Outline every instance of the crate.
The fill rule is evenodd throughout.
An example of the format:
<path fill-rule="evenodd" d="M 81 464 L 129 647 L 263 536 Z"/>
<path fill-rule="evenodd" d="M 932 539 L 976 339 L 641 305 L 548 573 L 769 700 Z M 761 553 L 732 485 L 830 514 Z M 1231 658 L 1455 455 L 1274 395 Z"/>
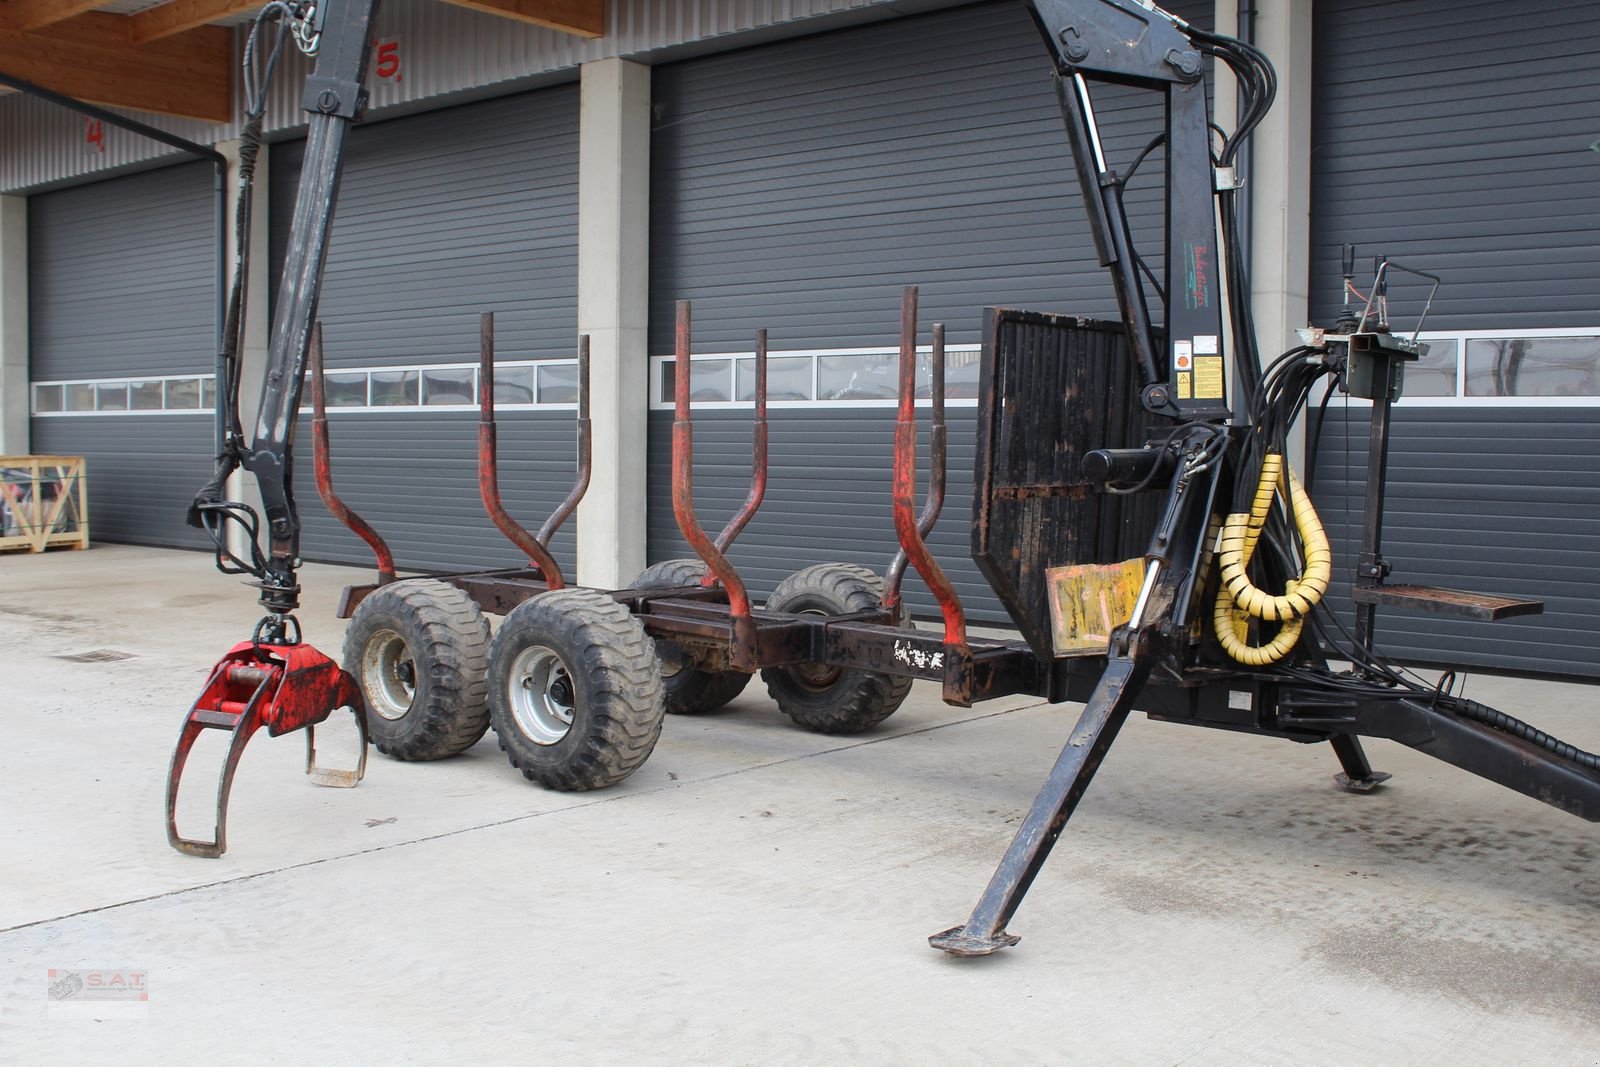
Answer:
<path fill-rule="evenodd" d="M 0 456 L 0 551 L 26 550 L 40 552 L 53 548 L 87 548 L 89 543 L 89 523 L 86 490 L 87 471 L 84 457 L 45 456 Z"/>

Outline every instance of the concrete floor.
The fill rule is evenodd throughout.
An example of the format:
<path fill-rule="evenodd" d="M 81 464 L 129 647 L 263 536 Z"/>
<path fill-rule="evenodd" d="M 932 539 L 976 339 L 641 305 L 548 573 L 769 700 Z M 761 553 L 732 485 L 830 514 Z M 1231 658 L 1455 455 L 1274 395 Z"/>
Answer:
<path fill-rule="evenodd" d="M 926 686 L 877 732 L 831 739 L 791 728 L 756 684 L 723 716 L 671 719 L 652 760 L 619 788 L 577 796 L 541 791 L 509 768 L 490 737 L 457 760 L 407 766 L 376 756 L 357 790 L 316 789 L 302 778 L 298 738 L 253 741 L 234 788 L 229 854 L 212 862 L 171 852 L 162 834 L 162 779 L 180 719 L 213 661 L 255 621 L 253 595 L 196 554 L 113 546 L 0 560 L 0 1063 L 240 1061 L 674 1063 L 1600 1063 L 1600 830 L 1386 742 L 1370 745 L 1375 765 L 1396 774 L 1391 787 L 1364 798 L 1334 792 L 1327 750 L 1133 720 L 1014 923 L 1023 944 L 987 960 L 948 960 L 923 938 L 964 918 L 1063 741 L 1074 711 L 1020 699 L 951 710 Z M 1594 689 L 1481 678 L 1471 692 L 1589 749 L 1600 749 Z M 139 1017 L 99 1019 L 51 1013 L 45 990 L 50 968 L 136 968 L 148 973 L 149 1000 Z M 340 642 L 333 597 L 362 571 L 307 566 L 307 638 L 330 651 Z M 197 770 L 213 767 L 217 748 L 196 752 Z M 72 661 L 105 649 L 127 659 Z M 201 802 L 185 825 L 205 825 Z"/>

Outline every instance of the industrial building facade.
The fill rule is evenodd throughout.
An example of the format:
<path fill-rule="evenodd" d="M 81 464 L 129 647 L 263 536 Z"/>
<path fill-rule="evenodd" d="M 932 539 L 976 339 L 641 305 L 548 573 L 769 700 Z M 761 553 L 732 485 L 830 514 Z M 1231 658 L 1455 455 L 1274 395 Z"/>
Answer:
<path fill-rule="evenodd" d="M 767 502 L 732 554 L 758 596 L 799 567 L 836 558 L 882 568 L 895 551 L 888 496 L 899 291 L 919 285 L 924 319 L 948 325 L 951 438 L 949 504 L 931 540 L 976 621 L 1006 619 L 967 555 L 979 325 L 986 305 L 1115 316 L 1115 299 L 1089 239 L 1045 52 L 1022 4 L 613 0 L 604 37 L 588 41 L 425 0 L 388 0 L 382 9 L 372 111 L 353 135 L 321 302 L 336 478 L 342 494 L 390 540 L 404 569 L 443 570 L 515 563 L 519 557 L 483 515 L 474 474 L 479 313 L 496 313 L 501 482 L 510 511 L 535 524 L 564 497 L 572 477 L 576 334 L 595 342 L 596 474 L 590 497 L 555 549 L 587 584 L 624 585 L 645 563 L 689 554 L 672 516 L 669 469 L 675 301 L 693 301 L 697 508 L 710 524 L 736 510 L 748 486 L 754 332 L 766 328 L 770 344 L 771 482 Z M 1280 68 L 1280 102 L 1246 166 L 1262 348 L 1280 350 L 1308 320 L 1330 325 L 1341 304 L 1340 245 L 1390 257 L 1444 278 L 1423 330 L 1432 347 L 1397 408 L 1386 545 L 1397 579 L 1545 599 L 1545 615 L 1486 625 L 1385 615 L 1379 641 L 1396 657 L 1600 678 L 1600 153 L 1600 86 L 1589 60 L 1600 48 L 1600 9 L 1530 0 L 1508 28 L 1502 0 L 1271 0 L 1253 5 L 1191 0 L 1173 9 L 1194 24 L 1253 35 Z M 5 451 L 87 455 L 97 538 L 190 548 L 206 545 L 183 511 L 209 473 L 219 254 L 215 168 L 18 93 L 0 97 L 0 291 Z M 263 298 L 283 256 L 298 176 L 300 63 L 286 63 L 273 94 L 253 250 Z M 1323 414 L 1313 485 L 1348 580 L 1361 509 L 1367 420 L 1361 404 L 1336 395 Z M 1160 110 L 1130 90 L 1096 96 L 1109 159 L 1127 164 L 1156 132 Z M 371 557 L 313 498 L 306 445 L 299 479 L 307 559 L 361 562 Z M 1136 239 L 1159 274 L 1160 153 L 1130 188 Z M 238 125 L 139 116 L 229 153 Z M 1389 299 L 1399 326 L 1414 325 L 1428 291 L 1397 282 Z M 256 367 L 265 344 L 266 308 L 257 307 L 248 334 Z M 912 582 L 913 607 L 933 602 Z"/>

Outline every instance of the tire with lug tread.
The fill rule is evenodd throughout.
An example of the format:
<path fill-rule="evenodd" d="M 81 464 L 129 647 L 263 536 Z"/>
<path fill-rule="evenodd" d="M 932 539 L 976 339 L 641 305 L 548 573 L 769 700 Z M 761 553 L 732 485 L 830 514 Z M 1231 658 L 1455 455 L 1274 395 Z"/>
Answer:
<path fill-rule="evenodd" d="M 666 711 L 673 714 L 698 714 L 719 710 L 739 695 L 750 681 L 751 674 L 731 670 L 721 671 L 703 670 L 684 663 L 681 652 L 673 642 L 657 638 L 656 644 L 661 665 Z M 639 589 L 673 588 L 699 585 L 706 572 L 706 563 L 697 559 L 675 559 L 652 564 L 634 580 L 633 587 Z"/>
<path fill-rule="evenodd" d="M 408 579 L 382 586 L 362 601 L 347 625 L 342 652 L 345 669 L 355 678 L 367 706 L 370 738 L 379 751 L 393 758 L 408 761 L 434 760 L 456 755 L 478 742 L 490 724 L 484 683 L 491 629 L 475 602 L 463 590 L 434 579 Z"/>
<path fill-rule="evenodd" d="M 854 668 L 839 668 L 815 663 L 764 668 L 761 673 L 770 695 L 784 713 L 804 728 L 824 734 L 851 734 L 865 731 L 887 719 L 903 702 L 911 689 L 912 679 Z M 883 583 L 877 574 L 862 566 L 830 562 L 803 569 L 783 580 L 765 603 L 768 611 L 796 614 L 836 615 L 881 608 Z M 896 625 L 910 628 L 910 619 L 902 606 Z"/>
<path fill-rule="evenodd" d="M 592 790 L 620 782 L 646 761 L 661 734 L 664 706 L 659 664 L 653 644 L 639 620 L 607 594 L 592 589 L 568 588 L 539 594 L 521 604 L 503 619 L 490 646 L 488 672 L 490 717 L 501 748 L 524 776 L 548 788 L 564 791 Z"/>

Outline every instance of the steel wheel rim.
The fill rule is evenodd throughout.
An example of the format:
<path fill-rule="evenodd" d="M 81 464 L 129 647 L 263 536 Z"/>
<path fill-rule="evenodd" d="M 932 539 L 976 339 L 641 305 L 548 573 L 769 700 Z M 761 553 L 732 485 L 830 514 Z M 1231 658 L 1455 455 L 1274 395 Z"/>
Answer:
<path fill-rule="evenodd" d="M 788 668 L 791 678 L 804 688 L 817 693 L 825 692 L 837 683 L 843 673 L 843 668 L 824 664 L 810 663 L 795 664 Z M 831 613 L 823 610 L 811 608 L 801 610 L 796 614 L 828 617 Z"/>
<path fill-rule="evenodd" d="M 507 701 L 517 725 L 523 734 L 536 744 L 547 746 L 559 743 L 570 731 L 575 712 L 575 695 L 571 678 L 557 653 L 544 645 L 533 645 L 520 652 L 513 661 L 507 680 Z"/>
<path fill-rule="evenodd" d="M 398 632 L 383 628 L 372 635 L 363 648 L 361 662 L 361 677 L 370 708 L 385 720 L 398 720 L 410 711 L 416 695 L 416 661 L 405 639 Z"/>
<path fill-rule="evenodd" d="M 675 678 L 686 670 L 683 650 L 678 646 L 669 642 L 657 642 L 656 647 L 657 651 L 660 676 L 665 680 Z"/>

